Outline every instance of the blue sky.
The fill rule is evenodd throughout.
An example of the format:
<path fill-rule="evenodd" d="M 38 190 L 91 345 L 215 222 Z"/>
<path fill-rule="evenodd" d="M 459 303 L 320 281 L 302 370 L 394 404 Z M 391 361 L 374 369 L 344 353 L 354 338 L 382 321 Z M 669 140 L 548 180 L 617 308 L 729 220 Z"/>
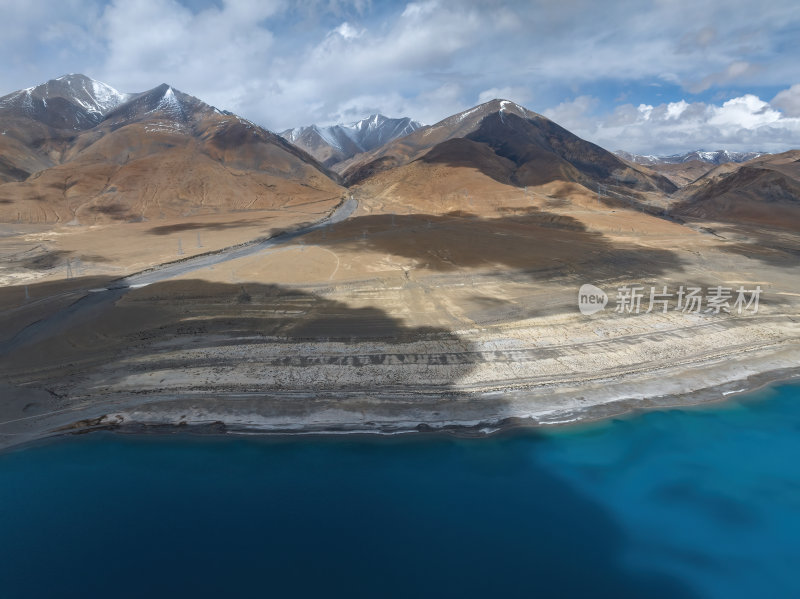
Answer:
<path fill-rule="evenodd" d="M 506 2 L 483 0 L 400 2 L 357 0 L 124 0 L 76 0 L 18 3 L 0 0 L 0 95 L 70 72 L 81 72 L 127 92 L 144 91 L 163 82 L 278 131 L 291 126 L 355 121 L 373 112 L 433 122 L 493 97 L 509 98 L 610 149 L 622 149 L 643 153 L 669 153 L 699 148 L 778 151 L 800 146 L 800 4 L 795 0 L 761 2 L 679 0 L 602 2 L 585 0 Z"/>

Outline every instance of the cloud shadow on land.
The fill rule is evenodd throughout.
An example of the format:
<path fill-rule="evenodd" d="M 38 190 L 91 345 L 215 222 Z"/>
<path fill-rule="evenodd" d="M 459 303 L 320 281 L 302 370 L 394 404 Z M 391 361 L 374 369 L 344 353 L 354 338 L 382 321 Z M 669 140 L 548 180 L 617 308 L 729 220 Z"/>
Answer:
<path fill-rule="evenodd" d="M 252 220 L 242 219 L 236 221 L 220 222 L 188 222 L 156 226 L 148 229 L 148 233 L 161 236 L 175 233 L 191 231 L 221 231 L 246 227 L 252 227 L 254 223 Z"/>
<path fill-rule="evenodd" d="M 293 288 L 276 285 L 250 283 L 232 284 L 193 280 L 166 281 L 130 292 L 114 309 L 122 312 L 129 311 L 134 315 L 141 309 L 143 318 L 182 324 L 158 325 L 161 333 L 181 334 L 186 331 L 194 334 L 257 335 L 282 338 L 292 341 L 334 340 L 348 343 L 369 340 L 377 340 L 396 343 L 431 337 L 457 339 L 449 330 L 429 327 L 410 327 L 376 307 L 350 307 L 345 303 Z"/>
<path fill-rule="evenodd" d="M 6 256 L 6 267 L 19 268 L 37 272 L 46 272 L 67 267 L 68 262 L 77 269 L 81 263 L 105 263 L 110 261 L 105 256 L 94 254 L 85 254 L 70 250 L 50 250 L 41 245 L 25 251 Z"/>
<path fill-rule="evenodd" d="M 572 217 L 532 208 L 510 210 L 501 216 L 484 218 L 460 211 L 446 214 L 370 215 L 351 218 L 328 229 L 325 234 L 316 232 L 308 236 L 309 241 L 331 247 L 342 247 L 354 250 L 366 250 L 402 256 L 416 261 L 418 267 L 444 272 L 476 268 L 499 268 L 525 273 L 534 279 L 546 280 L 561 276 L 580 277 L 596 280 L 625 277 L 639 280 L 681 268 L 684 262 L 675 251 L 614 242 L 601 233 L 587 230 L 584 224 Z"/>
<path fill-rule="evenodd" d="M 138 219 L 131 214 L 130 206 L 119 203 L 110 203 L 106 204 L 93 205 L 88 207 L 88 211 L 94 214 L 99 214 L 110 218 L 116 221 L 125 221 L 130 222 Z"/>
<path fill-rule="evenodd" d="M 137 289 L 92 293 L 27 327 L 0 346 L 0 382 L 45 389 L 60 399 L 88 394 L 98 401 L 120 394 L 146 392 L 152 398 L 190 395 L 213 408 L 227 409 L 213 398 L 227 392 L 248 394 L 250 404 L 237 404 L 241 409 L 266 410 L 288 421 L 321 404 L 311 398 L 308 404 L 280 400 L 277 393 L 319 394 L 329 410 L 339 402 L 335 393 L 379 395 L 392 392 L 399 402 L 396 407 L 378 408 L 376 419 L 398 410 L 413 409 L 427 415 L 454 404 L 486 419 L 505 419 L 507 412 L 505 399 L 499 397 L 489 413 L 477 403 L 466 405 L 452 396 L 455 384 L 487 359 L 471 342 L 444 328 L 408 325 L 377 307 L 355 307 L 308 292 L 275 285 L 214 283 L 200 280 L 172 280 Z M 358 420 L 359 404 L 354 399 L 349 408 Z M 50 404 L 35 407 L 41 413 L 59 408 Z M 31 296 L 41 297 L 41 290 L 31 285 Z"/>
<path fill-rule="evenodd" d="M 392 345 L 417 341 L 431 341 L 441 346 L 438 354 L 430 359 L 431 364 L 454 364 L 453 377 L 460 377 L 471 369 L 476 359 L 472 354 L 472 345 L 445 328 L 408 326 L 377 307 L 351 307 L 344 303 L 303 291 L 275 285 L 215 283 L 201 280 L 171 280 L 128 291 L 107 292 L 109 300 L 104 300 L 102 293 L 93 293 L 68 308 L 36 324 L 37 334 L 33 343 L 12 342 L 18 346 L 6 358 L 11 370 L 45 369 L 59 370 L 66 367 L 67 375 L 79 374 L 89 365 L 100 365 L 119 359 L 148 354 L 153 343 L 166 340 L 189 343 L 193 349 L 234 344 L 267 343 L 277 340 L 289 343 L 339 342 L 346 345 L 362 342 L 380 342 Z M 30 284 L 28 290 L 31 298 L 43 298 L 48 284 Z M 6 291 L 24 305 L 24 290 L 20 285 L 18 292 Z M 364 364 L 375 364 L 376 357 L 364 357 Z M 96 279 L 87 279 L 87 284 L 96 284 Z M 71 370 L 70 363 L 82 364 Z M 358 357 L 351 365 L 361 365 Z M 428 357 L 415 357 L 425 363 Z M 449 360 L 441 355 L 451 353 Z"/>
<path fill-rule="evenodd" d="M 795 268 L 800 258 L 800 235 L 796 231 L 774 228 L 758 225 L 716 225 L 713 229 L 706 228 L 707 232 L 720 236 L 730 241 L 720 246 L 723 251 L 759 261 L 767 265 L 784 268 Z"/>
<path fill-rule="evenodd" d="M 800 242 L 797 241 L 793 243 L 781 244 L 766 244 L 754 242 L 750 243 L 742 243 L 730 244 L 724 247 L 727 252 L 738 254 L 747 258 L 757 260 L 765 264 L 778 267 L 796 267 L 800 259 Z"/>

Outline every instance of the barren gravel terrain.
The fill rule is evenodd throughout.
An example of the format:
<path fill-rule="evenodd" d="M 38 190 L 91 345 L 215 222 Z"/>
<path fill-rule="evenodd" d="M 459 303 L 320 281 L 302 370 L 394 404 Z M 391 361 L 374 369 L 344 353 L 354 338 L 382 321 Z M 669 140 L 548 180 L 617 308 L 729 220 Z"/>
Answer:
<path fill-rule="evenodd" d="M 353 190 L 359 209 L 343 222 L 306 228 L 242 254 L 228 253 L 224 260 L 191 261 L 156 276 L 126 280 L 125 287 L 91 294 L 89 288 L 116 287 L 112 280 L 164 260 L 169 252 L 157 248 L 162 238 L 139 222 L 65 234 L 8 227 L 1 247 L 18 262 L 6 266 L 2 322 L 4 401 L 0 413 L 0 444 L 9 445 L 54 432 L 101 427 L 194 426 L 201 430 L 250 430 L 284 432 L 392 432 L 439 429 L 485 432 L 513 424 L 551 424 L 603 416 L 658 405 L 718 400 L 771 379 L 791 377 L 800 361 L 800 274 L 796 270 L 795 235 L 671 222 L 570 187 L 513 188 L 453 166 L 445 175 L 470 181 L 469 192 L 436 191 L 435 166 L 415 165 L 420 175 L 376 193 L 367 186 Z M 202 251 L 189 241 L 199 233 L 207 251 L 324 218 L 326 212 L 313 203 L 307 212 L 276 218 L 261 213 L 243 216 L 241 226 L 228 226 L 229 217 L 211 217 L 167 231 L 172 247 L 180 234 L 186 256 Z M 674 309 L 647 311 L 650 289 L 719 286 L 762 288 L 758 312 L 689 313 Z M 121 240 L 106 262 L 82 260 L 83 270 L 65 280 L 63 266 L 38 269 L 20 263 L 19 253 L 34 235 L 44 235 L 50 252 L 95 253 L 94 236 L 116 236 Z M 593 283 L 610 296 L 606 309 L 588 316 L 577 311 L 578 288 Z M 640 285 L 647 291 L 639 313 L 615 312 L 618 287 Z"/>

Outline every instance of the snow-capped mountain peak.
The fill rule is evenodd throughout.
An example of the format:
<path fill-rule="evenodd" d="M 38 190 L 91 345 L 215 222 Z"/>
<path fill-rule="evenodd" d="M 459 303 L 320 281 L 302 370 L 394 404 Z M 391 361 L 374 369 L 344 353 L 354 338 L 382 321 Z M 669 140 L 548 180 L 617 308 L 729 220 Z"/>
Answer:
<path fill-rule="evenodd" d="M 694 161 L 699 161 L 717 165 L 730 162 L 739 163 L 749 161 L 764 155 L 764 152 L 743 152 L 723 150 L 712 151 L 698 150 L 682 154 L 662 155 L 642 155 L 634 154 L 620 150 L 614 153 L 618 156 L 630 162 L 643 165 L 650 166 L 660 164 L 679 164 Z"/>
<path fill-rule="evenodd" d="M 327 166 L 346 160 L 359 153 L 369 151 L 400 137 L 406 136 L 424 125 L 407 117 L 401 118 L 390 118 L 377 113 L 355 122 L 326 126 L 313 125 L 286 130 L 279 135 L 308 152 Z"/>
<path fill-rule="evenodd" d="M 374 114 L 365 119 L 362 119 L 349 125 L 347 128 L 353 130 L 358 130 L 362 131 L 366 129 L 375 129 L 388 119 L 384 116 L 379 114 Z"/>
<path fill-rule="evenodd" d="M 68 74 L 36 86 L 17 91 L 0 98 L 0 110 L 7 116 L 32 118 L 60 128 L 81 129 L 92 126 L 103 119 L 105 115 L 129 99 L 130 95 L 120 92 L 108 85 L 80 74 Z"/>
<path fill-rule="evenodd" d="M 192 118 L 192 115 L 201 112 L 221 114 L 218 110 L 191 96 L 183 93 L 166 83 L 162 84 L 148 91 L 131 95 L 127 102 L 120 105 L 106 115 L 106 119 L 122 122 L 131 121 L 146 118 L 164 118 L 175 123 L 185 123 Z"/>
<path fill-rule="evenodd" d="M 130 96 L 130 94 L 120 92 L 106 84 L 95 80 L 91 80 L 91 86 L 95 102 L 100 110 L 105 113 L 126 101 Z"/>
<path fill-rule="evenodd" d="M 157 106 L 157 110 L 164 110 L 169 111 L 178 110 L 182 112 L 181 105 L 174 92 L 171 86 L 167 85 L 162 97 L 159 101 Z"/>

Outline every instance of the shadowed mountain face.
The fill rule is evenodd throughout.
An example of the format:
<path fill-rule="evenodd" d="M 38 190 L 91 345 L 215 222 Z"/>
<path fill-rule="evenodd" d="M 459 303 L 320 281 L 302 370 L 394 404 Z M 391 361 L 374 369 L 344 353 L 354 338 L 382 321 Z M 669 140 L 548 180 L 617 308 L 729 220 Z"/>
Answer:
<path fill-rule="evenodd" d="M 512 113 L 506 115 L 501 110 L 484 118 L 476 131 L 468 135 L 467 139 L 487 145 L 499 156 L 510 160 L 514 165 L 512 179 L 517 185 L 540 185 L 555 180 L 571 181 L 590 186 L 598 182 L 622 186 L 643 191 L 675 191 L 675 186 L 662 177 L 649 175 L 634 168 L 630 168 L 612 154 L 595 145 L 583 140 L 546 118 L 525 118 Z"/>
<path fill-rule="evenodd" d="M 57 164 L 64 151 L 80 132 L 92 128 L 102 121 L 106 113 L 128 98 L 110 87 L 81 75 L 68 75 L 37 86 L 17 91 L 0 98 L 0 184 L 9 181 L 22 181 L 31 174 Z"/>
<path fill-rule="evenodd" d="M 218 110 L 165 84 L 140 94 L 122 94 L 105 85 L 82 76 L 69 76 L 0 98 L 0 220 L 8 222 L 82 223 L 137 220 L 244 209 L 274 208 L 295 202 L 330 201 L 340 196 L 341 191 L 332 174 L 309 155 L 279 137 L 235 115 Z"/>
<path fill-rule="evenodd" d="M 679 202 L 673 206 L 672 212 L 679 216 L 734 223 L 742 225 L 755 225 L 781 228 L 796 231 L 800 228 L 800 151 L 791 151 L 781 154 L 764 156 L 743 164 L 726 164 L 716 168 L 681 190 Z"/>
<path fill-rule="evenodd" d="M 687 162 L 673 164 L 669 163 L 655 164 L 651 166 L 642 168 L 643 171 L 646 168 L 667 178 L 679 187 L 683 187 L 695 181 L 703 176 L 710 171 L 715 168 L 715 164 L 698 160 L 691 160 Z"/>
<path fill-rule="evenodd" d="M 640 170 L 599 147 L 581 139 L 544 117 L 506 100 L 493 100 L 399 139 L 347 165 L 343 173 L 347 183 L 359 183 L 380 172 L 419 160 L 426 162 L 474 168 L 501 182 L 520 186 L 545 184 L 554 181 L 570 181 L 594 188 L 599 184 L 613 185 L 635 190 L 673 192 L 677 187 L 664 177 Z"/>
<path fill-rule="evenodd" d="M 338 125 L 323 127 L 315 125 L 291 129 L 282 132 L 281 136 L 307 152 L 326 166 L 333 166 L 358 154 L 376 149 L 396 139 L 409 134 L 420 128 L 421 124 L 408 118 L 389 118 L 379 114 L 374 114 L 367 118 L 349 125 Z"/>

